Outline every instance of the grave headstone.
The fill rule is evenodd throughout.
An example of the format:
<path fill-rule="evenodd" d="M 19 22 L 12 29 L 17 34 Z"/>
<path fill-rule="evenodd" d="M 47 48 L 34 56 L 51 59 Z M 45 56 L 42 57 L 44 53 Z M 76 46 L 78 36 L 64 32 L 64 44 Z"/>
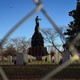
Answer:
<path fill-rule="evenodd" d="M 54 63 L 59 64 L 61 55 L 59 54 L 61 53 L 55 53 L 54 56 Z"/>
<path fill-rule="evenodd" d="M 17 53 L 16 56 L 16 65 L 23 65 L 24 63 L 24 57 L 23 53 Z"/>
<path fill-rule="evenodd" d="M 62 61 L 63 63 L 70 59 L 70 52 L 68 51 L 64 51 L 62 54 L 62 59 L 63 57 Z"/>
<path fill-rule="evenodd" d="M 47 61 L 51 62 L 51 56 L 50 53 L 47 57 Z"/>
<path fill-rule="evenodd" d="M 8 56 L 8 62 L 12 62 L 12 56 Z"/>
<path fill-rule="evenodd" d="M 28 54 L 26 53 L 24 53 L 24 62 L 27 63 L 28 63 Z"/>

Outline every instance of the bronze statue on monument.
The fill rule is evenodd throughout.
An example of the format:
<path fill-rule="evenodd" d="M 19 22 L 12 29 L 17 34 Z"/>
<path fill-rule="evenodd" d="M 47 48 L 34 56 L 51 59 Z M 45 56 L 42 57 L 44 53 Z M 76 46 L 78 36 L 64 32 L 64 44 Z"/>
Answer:
<path fill-rule="evenodd" d="M 39 26 L 39 20 L 42 20 L 38 18 L 38 15 L 35 19 L 36 25 Z"/>

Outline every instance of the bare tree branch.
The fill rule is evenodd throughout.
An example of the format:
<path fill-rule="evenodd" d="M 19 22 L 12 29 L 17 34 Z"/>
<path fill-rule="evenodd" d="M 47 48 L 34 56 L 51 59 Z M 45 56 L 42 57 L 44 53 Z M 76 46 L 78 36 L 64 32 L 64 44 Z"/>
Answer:
<path fill-rule="evenodd" d="M 61 53 L 61 52 L 54 43 L 55 43 L 55 39 L 60 36 L 58 34 L 56 31 L 51 28 L 47 28 L 45 29 L 46 28 L 42 29 L 41 30 L 44 37 L 45 41 L 53 45 L 53 46 L 57 51 Z"/>
<path fill-rule="evenodd" d="M 18 37 L 16 38 L 11 39 L 13 43 L 17 50 L 18 51 L 26 52 L 25 51 L 29 46 L 30 48 L 30 43 L 31 45 L 30 40 L 26 40 L 26 37 Z"/>

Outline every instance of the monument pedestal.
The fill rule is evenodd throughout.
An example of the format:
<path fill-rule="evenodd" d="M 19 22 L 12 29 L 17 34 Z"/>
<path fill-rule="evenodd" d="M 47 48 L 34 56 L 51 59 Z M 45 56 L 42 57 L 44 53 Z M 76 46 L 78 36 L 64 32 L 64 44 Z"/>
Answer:
<path fill-rule="evenodd" d="M 42 56 L 36 56 L 36 60 L 38 61 L 42 61 Z"/>
<path fill-rule="evenodd" d="M 33 56 L 36 57 L 37 62 L 38 61 L 42 61 L 42 56 L 48 55 L 47 50 L 47 48 L 46 47 L 38 46 L 36 47 L 30 47 L 29 49 L 29 53 L 28 54 Z"/>

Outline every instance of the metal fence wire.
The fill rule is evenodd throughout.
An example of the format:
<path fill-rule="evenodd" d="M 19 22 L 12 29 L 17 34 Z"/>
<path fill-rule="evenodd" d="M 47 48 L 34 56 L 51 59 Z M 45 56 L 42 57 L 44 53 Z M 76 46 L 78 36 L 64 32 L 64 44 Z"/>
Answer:
<path fill-rule="evenodd" d="M 6 34 L 5 35 L 2 40 L 0 44 L 0 48 L 1 48 L 9 37 L 10 36 L 17 30 L 20 26 L 21 25 L 32 16 L 36 13 L 36 12 L 41 11 L 48 20 L 52 25 L 54 28 L 65 42 L 66 40 L 63 34 L 59 28 L 56 24 L 47 13 L 43 7 L 43 2 L 40 0 L 34 0 L 34 2 L 36 6 L 30 13 L 27 14 L 29 15 L 24 16 L 17 24 L 16 22 L 16 26 L 15 24 L 10 31 Z M 72 42 L 69 42 L 69 44 L 70 48 L 69 46 L 71 53 L 72 51 L 73 56 L 74 57 L 70 58 L 71 59 L 67 61 L 58 67 L 54 70 L 53 70 L 45 76 L 39 80 L 50 80 L 52 77 L 63 69 L 67 67 L 69 65 L 76 60 L 80 59 L 79 58 L 78 52 L 74 46 L 74 42 L 78 40 L 80 35 L 80 33 L 78 33 L 78 34 Z M 8 79 L 5 73 L 1 67 L 0 68 L 0 73 L 3 79 L 4 80 L 8 80 Z"/>

